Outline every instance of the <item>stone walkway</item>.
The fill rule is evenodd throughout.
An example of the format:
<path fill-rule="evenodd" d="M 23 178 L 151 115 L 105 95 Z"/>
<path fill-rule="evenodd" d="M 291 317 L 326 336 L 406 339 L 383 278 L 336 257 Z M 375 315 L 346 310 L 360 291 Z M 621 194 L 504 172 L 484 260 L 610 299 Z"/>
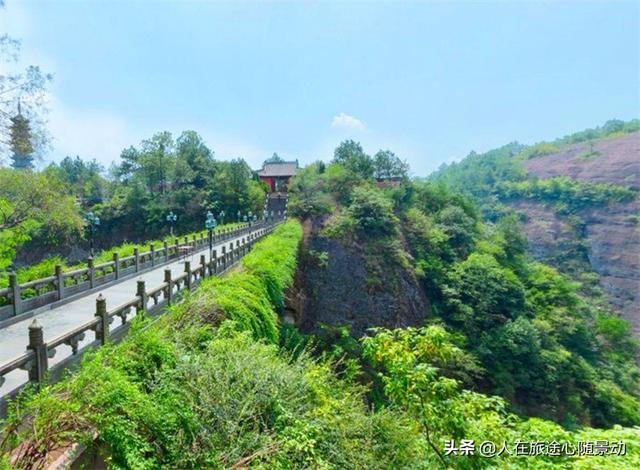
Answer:
<path fill-rule="evenodd" d="M 165 269 L 171 269 L 173 279 L 184 272 L 184 258 L 145 272 L 137 276 L 115 283 L 109 284 L 97 292 L 89 293 L 82 297 L 68 303 L 38 314 L 34 316 L 43 327 L 45 341 L 48 341 L 85 323 L 93 318 L 96 308 L 96 297 L 101 293 L 107 301 L 107 309 L 109 310 L 135 297 L 138 280 L 145 280 L 147 292 L 163 283 Z M 25 352 L 28 341 L 28 326 L 34 319 L 29 318 L 0 330 L 0 364 L 7 362 Z M 17 370 L 5 375 L 6 382 L 0 388 L 0 397 L 27 381 L 27 371 Z M 71 348 L 64 345 L 56 348 L 56 355 L 49 360 L 49 368 L 67 357 L 71 354 Z M 209 246 L 188 256 L 193 270 L 200 262 L 200 255 L 204 254 L 209 262 Z M 248 235 L 243 234 L 238 237 L 225 240 L 213 245 L 220 257 L 221 246 L 225 245 L 228 249 L 230 243 Z M 88 332 L 83 341 L 79 345 L 79 349 L 94 340 L 92 332 Z M 120 324 L 120 320 L 116 318 L 112 326 L 114 328 Z"/>

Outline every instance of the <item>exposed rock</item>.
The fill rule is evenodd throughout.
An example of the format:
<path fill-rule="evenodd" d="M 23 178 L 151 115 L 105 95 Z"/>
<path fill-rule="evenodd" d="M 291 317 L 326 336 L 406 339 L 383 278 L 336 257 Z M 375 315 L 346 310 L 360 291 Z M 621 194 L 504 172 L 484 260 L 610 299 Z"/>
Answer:
<path fill-rule="evenodd" d="M 635 334 L 640 337 L 640 233 L 633 217 L 640 214 L 640 201 L 636 200 L 626 204 L 614 204 L 607 207 L 585 211 L 582 215 L 585 224 L 589 258 L 593 270 L 601 276 L 600 281 L 604 289 L 609 295 L 612 302 L 622 315 L 633 323 Z"/>
<path fill-rule="evenodd" d="M 640 199 L 624 203 L 612 203 L 605 207 L 590 208 L 577 214 L 580 220 L 580 228 L 566 217 L 556 214 L 553 209 L 541 203 L 529 201 L 516 201 L 510 205 L 526 216 L 525 230 L 529 239 L 529 253 L 538 259 L 571 274 L 571 267 L 582 263 L 600 276 L 600 284 L 615 309 L 625 318 L 631 321 L 636 336 L 640 337 L 640 235 L 637 218 L 640 214 Z M 574 145 L 558 153 L 525 161 L 524 166 L 532 173 L 541 178 L 565 175 L 582 181 L 618 184 L 640 189 L 640 132 L 619 137 Z M 585 159 L 584 155 L 593 150 L 599 154 Z"/>
<path fill-rule="evenodd" d="M 612 183 L 631 187 L 635 189 L 640 189 L 640 131 L 619 137 L 603 139 L 592 143 L 583 143 L 572 145 L 560 152 L 553 154 L 528 160 L 523 163 L 524 167 L 531 173 L 541 178 L 548 178 L 556 176 L 568 176 L 575 179 L 597 183 Z M 593 151 L 594 155 L 586 156 Z"/>
<path fill-rule="evenodd" d="M 413 273 L 394 263 L 372 266 L 371 259 L 381 254 L 372 252 L 367 244 L 344 244 L 339 241 L 318 235 L 326 219 L 316 219 L 305 223 L 305 234 L 295 288 L 288 296 L 287 309 L 295 312 L 296 322 L 304 332 L 312 331 L 320 325 L 349 326 L 353 336 L 361 336 L 371 327 L 404 327 L 422 325 L 430 310 L 426 299 Z"/>

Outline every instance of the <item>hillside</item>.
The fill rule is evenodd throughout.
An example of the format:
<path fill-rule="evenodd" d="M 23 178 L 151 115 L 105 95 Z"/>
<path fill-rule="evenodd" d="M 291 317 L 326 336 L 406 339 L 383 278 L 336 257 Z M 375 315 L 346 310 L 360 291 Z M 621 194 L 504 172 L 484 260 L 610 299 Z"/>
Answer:
<path fill-rule="evenodd" d="M 640 189 L 640 132 L 634 132 L 627 134 L 599 139 L 569 145 L 560 151 L 523 161 L 524 168 L 531 174 L 539 178 L 548 178 L 556 176 L 566 176 L 579 180 L 596 183 L 610 183 L 628 186 L 636 190 Z"/>
<path fill-rule="evenodd" d="M 460 347 L 460 337 L 435 324 L 411 329 L 380 330 L 355 343 L 360 350 L 357 359 L 343 350 L 323 348 L 320 338 L 302 336 L 286 324 L 278 329 L 284 289 L 291 286 L 296 266 L 296 251 L 303 232 L 298 222 L 290 221 L 254 247 L 232 274 L 204 281 L 200 288 L 154 324 L 144 317 L 136 318 L 130 336 L 119 345 L 108 344 L 87 358 L 76 373 L 57 384 L 23 394 L 0 429 L 0 468 L 41 468 L 76 443 L 84 444 L 74 468 L 333 468 L 410 469 L 457 468 L 577 468 L 634 469 L 640 461 L 638 429 L 615 426 L 609 430 L 571 425 L 569 430 L 551 422 L 510 413 L 503 398 L 478 393 L 465 387 L 464 373 L 474 370 L 474 359 Z M 445 454 L 446 443 L 465 439 L 508 446 L 506 453 L 485 447 L 483 452 Z M 540 455 L 533 455 L 517 445 L 520 440 L 540 442 Z M 601 454 L 577 444 L 581 442 L 607 442 Z M 552 452 L 553 443 L 573 451 L 574 455 Z"/>
<path fill-rule="evenodd" d="M 385 258 L 384 248 L 379 249 L 367 243 L 345 244 L 334 238 L 322 236 L 323 230 L 332 223 L 330 217 L 319 217 L 305 221 L 305 235 L 302 243 L 300 268 L 296 277 L 294 303 L 290 306 L 302 331 L 314 332 L 320 324 L 347 326 L 351 334 L 360 337 L 372 326 L 392 328 L 422 325 L 430 312 L 430 306 L 414 273 L 400 264 Z"/>
<path fill-rule="evenodd" d="M 605 132 L 605 127 L 586 131 L 551 142 L 528 147 L 512 145 L 480 154 L 472 154 L 460 163 L 443 168 L 430 177 L 432 181 L 442 182 L 472 197 L 483 209 L 484 215 L 494 218 L 512 210 L 520 215 L 528 241 L 527 253 L 541 261 L 556 267 L 583 285 L 583 291 L 593 297 L 604 293 L 602 301 L 632 323 L 634 334 L 640 338 L 640 234 L 638 227 L 640 176 L 640 132 L 636 132 L 637 122 L 627 123 L 627 132 Z"/>
<path fill-rule="evenodd" d="M 512 205 L 523 199 L 554 198 L 553 209 L 575 219 L 577 213 L 592 205 L 633 199 L 635 191 L 615 185 L 576 183 L 562 179 L 529 180 L 511 150 L 521 153 L 527 149 L 514 144 L 496 154 L 507 161 L 497 169 L 521 177 L 497 181 L 485 187 L 466 185 L 487 192 L 487 198 L 475 201 L 441 183 L 410 180 L 393 154 L 387 154 L 384 166 L 395 168 L 395 180 L 374 179 L 382 159 L 371 159 L 356 142 L 346 141 L 337 148 L 331 165 L 319 162 L 302 169 L 291 186 L 290 212 L 303 220 L 306 227 L 294 289 L 288 293 L 288 316 L 300 329 L 317 337 L 325 350 L 337 351 L 359 362 L 362 352 L 353 339 L 374 334 L 377 328 L 399 328 L 443 325 L 469 357 L 446 372 L 469 388 L 504 398 L 515 413 L 554 420 L 570 427 L 574 423 L 609 426 L 615 423 L 636 424 L 640 393 L 639 372 L 635 364 L 637 347 L 630 337 L 630 325 L 607 308 L 591 272 L 570 256 L 571 274 L 590 282 L 577 283 L 527 254 L 527 235 Z M 475 170 L 473 176 L 482 180 L 484 174 Z"/>
<path fill-rule="evenodd" d="M 107 344 L 85 355 L 79 369 L 57 383 L 26 389 L 9 407 L 8 417 L 0 423 L 0 468 L 37 468 L 77 442 L 87 446 L 82 458 L 87 467 L 130 468 L 460 468 L 482 468 L 496 465 L 506 468 L 637 468 L 640 460 L 640 372 L 636 363 L 638 344 L 631 339 L 628 323 L 606 309 L 595 287 L 581 285 L 528 255 L 520 221 L 509 204 L 546 201 L 561 217 L 574 217 L 595 204 L 627 203 L 635 197 L 635 191 L 606 183 L 580 183 L 566 179 L 529 180 L 511 151 L 528 151 L 514 143 L 496 154 L 506 162 L 496 168 L 516 177 L 468 187 L 488 196 L 476 202 L 443 184 L 408 179 L 408 166 L 388 150 L 370 158 L 356 142 L 346 141 L 337 148 L 331 164 L 318 162 L 301 169 L 291 183 L 287 211 L 301 222 L 290 220 L 254 246 L 232 271 L 201 281 L 196 290 L 176 302 L 156 322 L 142 310 L 132 320 L 130 333 L 120 344 Z M 508 447 L 504 455 L 481 454 L 477 446 L 473 455 L 447 454 L 446 445 L 465 439 Z M 578 449 L 578 441 L 609 441 L 602 455 Z M 541 456 L 518 449 L 518 440 L 542 443 Z M 568 263 L 572 275 L 590 276 L 579 263 Z M 568 449 L 559 455 L 551 454 L 555 442 Z"/>
<path fill-rule="evenodd" d="M 618 312 L 633 323 L 635 334 L 640 338 L 640 235 L 637 217 L 640 212 L 640 198 L 636 197 L 630 201 L 614 202 L 598 207 L 585 208 L 575 214 L 582 220 L 577 227 L 564 217 L 543 204 L 523 200 L 512 202 L 511 206 L 526 216 L 525 228 L 530 244 L 530 253 L 544 261 L 562 268 L 562 262 L 558 262 L 566 252 L 566 245 L 583 245 L 585 262 L 599 277 L 600 284 Z M 591 183 L 610 183 L 640 189 L 640 133 L 636 132 L 625 136 L 598 140 L 590 144 L 584 143 L 571 145 L 562 151 L 522 162 L 524 167 L 531 175 L 541 178 L 564 176 Z M 583 156 L 592 152 L 594 156 L 587 158 Z"/>

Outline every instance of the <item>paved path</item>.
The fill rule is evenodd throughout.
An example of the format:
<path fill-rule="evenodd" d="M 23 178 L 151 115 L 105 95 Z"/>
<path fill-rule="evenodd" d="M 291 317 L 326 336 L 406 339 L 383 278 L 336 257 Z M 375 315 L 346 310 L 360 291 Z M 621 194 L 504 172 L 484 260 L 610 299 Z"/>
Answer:
<path fill-rule="evenodd" d="M 151 290 L 164 282 L 164 270 L 170 268 L 173 278 L 184 272 L 184 258 L 145 272 L 125 280 L 107 285 L 97 292 L 89 293 L 71 302 L 43 312 L 36 315 L 37 320 L 43 327 L 45 342 L 50 340 L 85 323 L 93 318 L 96 307 L 96 298 L 100 292 L 106 298 L 108 310 L 132 299 L 136 294 L 137 281 L 141 279 L 146 282 L 146 291 Z M 30 318 L 19 322 L 0 330 L 0 364 L 12 359 L 25 352 L 28 339 L 28 326 L 34 319 Z M 0 397 L 27 381 L 27 371 L 17 370 L 5 375 L 6 382 L 0 388 Z M 64 345 L 57 348 L 55 357 L 49 360 L 49 366 L 54 365 L 70 355 L 72 349 Z M 204 254 L 209 262 L 209 246 L 194 253 L 190 257 L 192 270 L 200 263 L 200 255 Z M 228 248 L 230 243 L 248 235 L 243 234 L 238 237 L 228 239 L 222 242 L 216 243 L 213 248 L 218 250 L 218 257 L 221 253 L 220 248 L 224 245 Z M 84 340 L 79 344 L 80 348 L 94 340 L 93 332 L 87 332 Z M 116 318 L 112 327 L 114 328 L 120 324 L 120 319 Z"/>

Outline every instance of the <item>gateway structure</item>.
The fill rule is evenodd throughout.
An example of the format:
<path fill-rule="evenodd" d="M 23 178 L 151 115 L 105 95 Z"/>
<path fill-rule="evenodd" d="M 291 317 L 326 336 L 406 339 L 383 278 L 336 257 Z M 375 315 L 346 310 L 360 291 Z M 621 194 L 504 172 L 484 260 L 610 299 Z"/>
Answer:
<path fill-rule="evenodd" d="M 265 182 L 269 187 L 271 193 L 278 192 L 286 192 L 291 178 L 297 173 L 298 167 L 298 161 L 286 161 L 279 159 L 269 159 L 264 162 L 262 169 L 257 172 L 260 180 Z"/>

